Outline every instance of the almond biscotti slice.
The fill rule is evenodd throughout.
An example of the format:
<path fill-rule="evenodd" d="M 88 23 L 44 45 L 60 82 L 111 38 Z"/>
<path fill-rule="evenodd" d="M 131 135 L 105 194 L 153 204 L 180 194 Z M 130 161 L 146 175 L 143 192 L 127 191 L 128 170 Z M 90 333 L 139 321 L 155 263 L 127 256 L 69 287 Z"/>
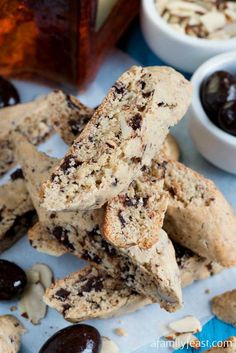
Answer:
<path fill-rule="evenodd" d="M 170 198 L 164 224 L 164 228 L 172 239 L 177 242 L 190 249 L 201 256 L 216 262 L 225 267 L 229 267 L 236 264 L 236 253 L 234 250 L 236 247 L 236 218 L 234 212 L 222 194 L 217 188 L 213 182 L 180 163 L 173 161 L 164 160 L 166 171 L 165 176 L 165 189 L 169 192 Z"/>
<path fill-rule="evenodd" d="M 11 181 L 5 184 L 0 186 L 0 253 L 11 247 L 16 241 L 22 237 L 25 233 L 32 225 L 36 218 L 36 214 L 24 181 L 22 171 L 18 169 L 11 176 Z"/>
<path fill-rule="evenodd" d="M 224 268 L 216 263 L 209 260 L 203 258 L 194 253 L 190 250 L 176 243 L 173 243 L 175 251 L 176 259 L 179 268 L 182 288 L 191 284 L 195 281 L 202 280 L 214 275 L 224 270 Z M 28 233 L 29 240 L 31 244 L 37 251 L 45 253 L 54 256 L 61 256 L 67 252 L 71 252 L 71 249 L 65 246 L 61 243 L 58 242 L 55 237 L 51 234 L 50 230 L 43 226 L 38 222 Z M 89 255 L 97 261 L 99 261 L 95 254 L 99 253 L 95 251 L 95 253 Z M 108 242 L 106 248 L 106 250 L 110 252 L 115 251 L 112 247 L 108 247 Z M 81 254 L 87 251 L 82 249 L 82 245 L 80 253 Z M 103 242 L 102 246 L 106 245 L 106 242 Z M 87 253 L 85 257 L 87 260 Z M 73 252 L 75 255 L 75 250 Z M 89 259 L 90 263 L 92 261 Z"/>
<path fill-rule="evenodd" d="M 82 132 L 89 121 L 92 117 L 96 110 L 83 104 L 75 97 L 70 95 L 68 98 L 71 102 L 71 105 L 75 107 L 74 110 L 67 110 L 67 106 L 64 101 L 63 97 L 63 93 L 61 92 L 62 101 L 52 105 L 54 106 L 55 112 L 53 112 L 51 121 L 54 129 L 61 137 L 66 144 L 70 146 L 74 141 Z M 161 153 L 165 155 L 169 159 L 179 160 L 180 156 L 180 148 L 175 138 L 170 134 L 168 134 L 165 140 L 161 149 Z M 64 104 L 65 114 L 57 114 L 58 108 L 63 106 Z"/>
<path fill-rule="evenodd" d="M 31 143 L 36 145 L 44 141 L 48 137 L 50 136 L 56 123 L 52 126 L 52 122 L 58 121 L 62 121 L 68 117 L 76 116 L 81 113 L 81 105 L 77 106 L 73 97 L 67 95 L 60 91 L 55 91 L 30 102 L 0 109 L 0 148 L 1 152 L 0 157 L 0 175 L 7 171 L 11 167 L 15 164 L 14 147 L 14 142 L 12 139 L 11 133 L 16 130 L 27 137 Z"/>
<path fill-rule="evenodd" d="M 191 87 L 184 77 L 171 68 L 163 67 L 153 67 L 145 68 L 134 66 L 119 78 L 82 132 L 72 145 L 69 151 L 44 186 L 42 201 L 44 207 L 49 210 L 64 210 L 100 208 L 104 203 L 126 190 L 130 184 L 138 175 L 143 165 L 149 165 L 153 157 L 160 149 L 168 132 L 169 127 L 177 123 L 184 115 L 188 107 L 191 97 Z"/>
<path fill-rule="evenodd" d="M 83 130 L 95 112 L 95 109 L 88 107 L 83 104 L 75 97 L 70 95 L 67 99 L 71 101 L 71 103 L 66 103 L 64 99 L 64 95 L 61 91 L 61 103 L 59 100 L 60 96 L 58 94 L 58 99 L 57 104 L 53 104 L 51 108 L 54 109 L 51 120 L 54 130 L 59 134 L 66 144 L 70 146 Z M 165 140 L 161 149 L 161 152 L 166 155 L 170 159 L 179 160 L 180 154 L 180 149 L 178 144 L 175 138 L 170 134 L 168 134 Z M 58 114 L 58 108 L 62 109 L 64 105 L 65 114 Z M 68 109 L 68 104 L 72 107 L 75 109 Z"/>
<path fill-rule="evenodd" d="M 99 229 L 103 221 L 103 209 L 80 212 L 76 211 L 72 212 L 46 212 L 45 208 L 40 208 L 39 201 L 40 201 L 39 190 L 41 183 L 45 176 L 50 173 L 50 169 L 55 162 L 55 160 L 40 152 L 23 138 L 19 136 L 15 138 L 17 145 L 18 160 L 22 167 L 28 189 L 35 207 L 38 213 L 40 221 L 47 231 L 71 252 L 77 256 L 93 263 L 100 268 L 106 271 L 112 277 L 118 279 L 122 278 L 128 286 L 132 288 L 136 291 L 150 298 L 155 302 L 160 302 L 162 306 L 171 311 L 176 310 L 181 304 L 182 300 L 179 273 L 176 262 L 174 249 L 165 232 L 161 230 L 158 236 L 158 243 L 153 246 L 149 249 L 141 249 L 137 246 L 130 247 L 121 252 L 110 245 L 102 236 Z"/>
<path fill-rule="evenodd" d="M 49 288 L 46 291 L 44 298 L 45 303 L 62 314 L 66 320 L 74 323 L 95 318 L 108 318 L 125 314 L 132 312 L 152 302 L 150 300 L 128 288 L 123 281 L 114 279 L 107 274 L 106 272 L 99 270 L 92 266 L 88 266 L 81 270 L 71 274 L 67 277 L 58 281 Z"/>
<path fill-rule="evenodd" d="M 48 96 L 43 96 L 32 102 L 26 103 L 0 109 L 0 148 L 1 152 L 0 157 L 0 175 L 1 175 L 11 168 L 15 162 L 14 149 L 11 134 L 13 130 L 18 130 L 29 138 L 32 143 L 37 144 L 46 139 L 52 133 L 52 126 L 50 120 L 50 116 L 51 114 L 48 103 Z"/>

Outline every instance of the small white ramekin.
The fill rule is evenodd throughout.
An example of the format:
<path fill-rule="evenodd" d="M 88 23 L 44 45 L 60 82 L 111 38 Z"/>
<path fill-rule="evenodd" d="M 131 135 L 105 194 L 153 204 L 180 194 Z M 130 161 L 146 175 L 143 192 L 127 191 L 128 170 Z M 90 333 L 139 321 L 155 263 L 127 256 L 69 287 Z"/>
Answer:
<path fill-rule="evenodd" d="M 193 96 L 192 103 L 188 112 L 189 126 L 190 133 L 195 144 L 201 154 L 209 161 L 216 166 L 230 173 L 236 174 L 236 137 L 233 136 L 225 132 L 213 124 L 206 114 L 201 103 L 200 94 L 201 85 L 204 80 L 215 71 L 224 70 L 236 74 L 236 51 L 235 51 L 219 55 L 209 60 L 201 66 L 200 66 L 191 79 L 193 87 Z"/>
<path fill-rule="evenodd" d="M 203 62 L 216 55 L 229 51 L 236 50 L 236 37 L 228 40 L 212 40 L 195 38 L 187 35 L 176 32 L 160 15 L 156 9 L 155 6 L 154 0 L 142 0 L 141 21 L 143 33 L 146 40 L 153 52 L 165 62 L 174 67 L 185 72 L 193 73 Z"/>

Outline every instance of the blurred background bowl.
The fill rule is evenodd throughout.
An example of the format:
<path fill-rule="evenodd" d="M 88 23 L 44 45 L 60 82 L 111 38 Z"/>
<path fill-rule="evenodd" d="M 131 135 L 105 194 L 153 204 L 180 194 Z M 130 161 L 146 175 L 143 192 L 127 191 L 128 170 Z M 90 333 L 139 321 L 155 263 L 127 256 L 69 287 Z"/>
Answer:
<path fill-rule="evenodd" d="M 142 0 L 141 19 L 142 28 L 144 36 L 148 44 L 155 54 L 168 64 L 173 66 L 178 69 L 185 72 L 192 73 L 203 63 L 210 58 L 216 55 L 229 51 L 236 50 L 236 38 L 225 40 L 213 40 L 196 38 L 194 37 L 176 32 L 161 16 L 158 12 L 155 6 L 154 0 Z"/>
<path fill-rule="evenodd" d="M 205 62 L 195 73 L 192 78 L 193 92 L 193 96 L 192 103 L 188 112 L 190 133 L 195 144 L 201 154 L 209 161 L 216 166 L 228 172 L 236 174 L 236 137 L 225 132 L 212 123 L 205 112 L 200 99 L 200 91 L 202 82 L 214 72 L 220 70 L 225 70 L 236 75 L 236 51 L 231 52 L 219 55 Z"/>

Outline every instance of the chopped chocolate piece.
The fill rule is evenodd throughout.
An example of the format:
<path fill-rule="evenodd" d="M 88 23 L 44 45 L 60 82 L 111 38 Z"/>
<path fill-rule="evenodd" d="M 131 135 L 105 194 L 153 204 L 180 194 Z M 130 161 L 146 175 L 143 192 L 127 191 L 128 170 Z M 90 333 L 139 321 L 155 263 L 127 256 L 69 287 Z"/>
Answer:
<path fill-rule="evenodd" d="M 64 173 L 69 172 L 70 168 L 75 168 L 81 165 L 83 163 L 75 159 L 72 155 L 69 155 L 65 157 L 63 162 L 60 166 L 60 168 Z"/>
<path fill-rule="evenodd" d="M 10 176 L 11 180 L 13 181 L 19 179 L 24 179 L 24 177 L 22 169 L 19 168 L 15 170 Z"/>
<path fill-rule="evenodd" d="M 67 95 L 66 98 L 68 107 L 71 109 L 75 109 L 75 110 L 79 109 L 79 105 L 78 107 L 73 101 L 70 95 Z"/>
<path fill-rule="evenodd" d="M 121 209 L 118 214 L 119 219 L 122 225 L 122 227 L 125 227 L 126 222 L 121 213 L 122 213 Z"/>
<path fill-rule="evenodd" d="M 129 122 L 129 124 L 132 128 L 134 130 L 141 129 L 142 118 L 141 114 L 138 113 L 134 115 Z"/>
<path fill-rule="evenodd" d="M 118 81 L 117 81 L 115 85 L 113 87 L 115 90 L 117 94 L 124 94 L 125 90 L 125 87 L 123 83 Z"/>
<path fill-rule="evenodd" d="M 62 288 L 56 292 L 55 295 L 56 297 L 62 301 L 65 301 L 68 297 L 70 294 L 71 293 L 63 288 Z"/>
<path fill-rule="evenodd" d="M 103 277 L 100 276 L 98 277 L 89 278 L 85 284 L 81 287 L 81 292 L 91 292 L 93 289 L 96 292 L 101 291 L 103 287 Z"/>
<path fill-rule="evenodd" d="M 145 98 L 149 98 L 152 94 L 153 96 L 154 91 L 150 91 L 148 92 L 143 92 L 142 94 L 144 99 Z"/>
<path fill-rule="evenodd" d="M 52 234 L 56 237 L 55 238 L 67 248 L 73 251 L 75 250 L 74 245 L 69 242 L 68 233 L 69 231 L 66 229 L 60 226 L 56 226 L 53 230 Z"/>

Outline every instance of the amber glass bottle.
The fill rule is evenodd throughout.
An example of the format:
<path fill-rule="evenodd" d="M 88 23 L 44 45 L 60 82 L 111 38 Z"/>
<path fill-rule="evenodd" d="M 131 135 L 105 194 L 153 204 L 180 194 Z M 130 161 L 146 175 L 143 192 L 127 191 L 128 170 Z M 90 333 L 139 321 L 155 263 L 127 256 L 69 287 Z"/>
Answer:
<path fill-rule="evenodd" d="M 114 45 L 138 11 L 139 5 L 139 0 L 0 0 L 0 75 L 14 77 L 22 77 L 30 79 L 45 79 L 56 82 L 69 84 L 83 89 L 94 76 L 108 50 Z"/>

